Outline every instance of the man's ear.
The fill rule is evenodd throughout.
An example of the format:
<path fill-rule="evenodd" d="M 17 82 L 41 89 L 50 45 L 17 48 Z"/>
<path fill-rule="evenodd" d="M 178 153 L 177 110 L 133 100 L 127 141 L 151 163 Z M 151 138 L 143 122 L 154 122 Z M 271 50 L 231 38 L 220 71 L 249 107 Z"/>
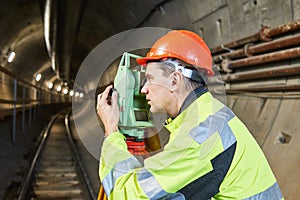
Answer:
<path fill-rule="evenodd" d="M 175 71 L 177 72 L 172 73 L 172 90 L 174 91 L 180 87 L 180 86 L 183 82 L 184 77 L 183 77 L 182 73 Z"/>

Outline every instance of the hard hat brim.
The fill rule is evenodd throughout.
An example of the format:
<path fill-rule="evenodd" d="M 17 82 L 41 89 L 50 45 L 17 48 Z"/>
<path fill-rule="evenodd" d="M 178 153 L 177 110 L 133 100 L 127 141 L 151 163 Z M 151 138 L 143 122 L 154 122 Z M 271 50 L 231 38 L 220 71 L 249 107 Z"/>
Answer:
<path fill-rule="evenodd" d="M 164 58 L 166 58 L 166 56 L 152 56 L 150 57 L 145 57 L 137 58 L 136 61 L 139 65 L 146 66 L 147 63 L 151 61 L 156 61 L 160 60 Z"/>

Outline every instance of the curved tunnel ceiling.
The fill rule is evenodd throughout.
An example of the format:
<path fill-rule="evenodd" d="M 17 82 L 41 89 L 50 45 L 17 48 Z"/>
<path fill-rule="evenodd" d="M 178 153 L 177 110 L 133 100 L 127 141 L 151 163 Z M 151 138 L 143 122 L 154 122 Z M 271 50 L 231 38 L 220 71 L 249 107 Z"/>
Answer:
<path fill-rule="evenodd" d="M 299 16 L 297 11 L 299 6 L 294 8 L 293 16 L 289 15 L 283 15 L 279 18 L 271 17 L 283 9 L 288 14 L 293 5 L 286 1 L 281 7 L 273 6 L 273 1 L 235 1 L 230 5 L 228 1 L 166 0 L 153 0 L 149 1 L 131 0 L 112 0 L 108 1 L 90 0 L 15 0 L 6 1 L 2 0 L 0 4 L 0 48 L 1 52 L 0 57 L 1 66 L 24 79 L 35 84 L 35 75 L 42 70 L 46 72 L 42 79 L 45 84 L 50 81 L 62 84 L 64 80 L 72 87 L 81 63 L 91 50 L 103 41 L 113 35 L 133 28 L 145 26 L 152 26 L 176 29 L 182 28 L 196 31 L 205 38 L 210 47 L 241 37 L 246 34 L 257 33 L 262 24 L 273 26 L 285 23 Z M 48 39 L 55 42 L 54 52 L 62 57 L 55 58 L 60 70 L 53 71 L 51 52 L 46 44 L 45 23 L 45 6 L 50 2 L 58 7 L 49 10 L 54 10 L 53 16 L 61 15 L 46 23 L 53 25 L 51 37 L 48 31 Z M 16 53 L 15 60 L 11 63 L 7 63 L 7 54 L 12 51 Z M 269 11 L 270 17 L 264 15 L 258 16 L 257 13 Z M 65 32 L 69 32 L 71 36 L 57 37 Z M 235 31 L 240 29 L 241 24 L 247 24 L 243 30 Z M 248 13 L 252 13 L 251 18 Z"/>
<path fill-rule="evenodd" d="M 53 33 L 49 39 L 57 39 L 54 53 L 58 52 L 61 56 L 56 59 L 56 64 L 58 61 L 61 68 L 55 72 L 51 63 L 51 52 L 47 51 L 47 41 L 45 31 L 45 5 L 50 2 L 54 5 L 59 4 L 57 0 L 13 0 L 9 1 L 0 1 L 0 13 L 1 17 L 0 22 L 1 29 L 0 30 L 1 39 L 0 43 L 1 55 L 1 66 L 6 68 L 22 78 L 34 83 L 34 79 L 36 74 L 42 71 L 46 72 L 42 80 L 45 84 L 49 81 L 56 82 L 66 81 L 72 86 L 81 63 L 88 53 L 97 45 L 107 38 L 122 31 L 140 26 L 148 15 L 158 5 L 164 1 L 162 0 L 145 1 L 141 4 L 139 0 L 121 0 L 105 1 L 91 0 L 87 1 L 83 0 L 71 1 L 73 0 L 67 0 L 57 8 L 51 9 L 60 11 L 59 21 L 52 20 L 50 23 L 54 23 L 54 27 L 62 29 Z M 5 56 L 12 51 L 16 53 L 15 60 L 11 63 L 6 62 Z M 57 34 L 63 34 L 62 32 L 74 31 L 78 30 L 78 33 L 71 34 L 72 38 L 64 37 L 57 37 Z M 75 13 L 79 19 L 74 22 L 73 14 Z M 68 12 L 63 12 L 67 7 L 71 7 Z M 61 18 L 66 21 L 61 25 Z M 65 26 L 69 24 L 74 25 L 71 27 Z M 59 13 L 54 13 L 54 15 L 58 15 Z M 55 79 L 61 79 L 60 81 Z"/>

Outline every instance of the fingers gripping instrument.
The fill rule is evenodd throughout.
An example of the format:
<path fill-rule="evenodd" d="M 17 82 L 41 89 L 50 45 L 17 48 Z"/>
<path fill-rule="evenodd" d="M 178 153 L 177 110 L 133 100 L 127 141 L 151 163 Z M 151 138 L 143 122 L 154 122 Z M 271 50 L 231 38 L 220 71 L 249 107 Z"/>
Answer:
<path fill-rule="evenodd" d="M 145 95 L 140 93 L 141 87 L 141 81 L 145 72 L 145 68 L 139 66 L 135 67 L 131 66 L 139 56 L 125 52 L 122 57 L 118 67 L 117 73 L 114 80 L 114 87 L 118 92 L 118 104 L 120 108 L 120 112 L 119 127 L 121 133 L 127 137 L 127 141 L 128 149 L 131 153 L 136 154 L 141 154 L 145 153 L 145 149 L 144 136 L 145 133 L 144 128 L 154 127 L 154 126 L 150 117 L 149 106 L 146 100 Z"/>

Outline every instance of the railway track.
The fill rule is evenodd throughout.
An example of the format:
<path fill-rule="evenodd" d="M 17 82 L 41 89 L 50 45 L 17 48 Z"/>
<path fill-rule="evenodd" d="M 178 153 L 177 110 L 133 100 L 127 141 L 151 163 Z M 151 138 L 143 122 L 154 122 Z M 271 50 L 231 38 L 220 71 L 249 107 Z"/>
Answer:
<path fill-rule="evenodd" d="M 27 199 L 76 199 L 80 200 L 97 199 L 96 195 L 89 183 L 88 178 L 81 163 L 80 158 L 74 143 L 73 142 L 69 127 L 69 119 L 70 111 L 62 111 L 52 118 L 45 131 L 33 160 L 31 167 L 25 180 L 18 199 L 20 200 Z"/>

